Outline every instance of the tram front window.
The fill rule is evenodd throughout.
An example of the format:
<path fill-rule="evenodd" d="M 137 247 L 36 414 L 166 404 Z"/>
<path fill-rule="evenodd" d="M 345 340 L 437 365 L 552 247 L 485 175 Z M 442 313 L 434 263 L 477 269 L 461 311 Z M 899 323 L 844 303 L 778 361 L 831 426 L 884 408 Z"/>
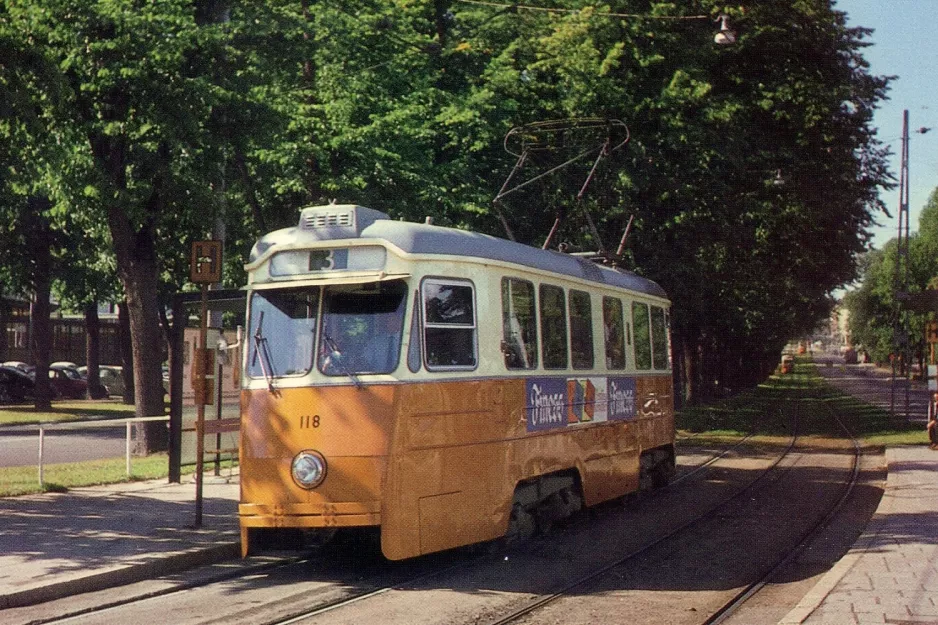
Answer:
<path fill-rule="evenodd" d="M 316 287 L 255 291 L 251 298 L 251 315 L 247 372 L 250 377 L 267 378 L 302 375 L 311 370 L 320 289 Z"/>
<path fill-rule="evenodd" d="M 393 372 L 399 364 L 403 322 L 406 306 L 407 286 L 402 280 L 360 285 L 345 285 L 326 288 L 323 293 L 323 312 L 319 345 L 318 369 L 326 376 L 353 376 L 359 374 L 384 374 Z"/>

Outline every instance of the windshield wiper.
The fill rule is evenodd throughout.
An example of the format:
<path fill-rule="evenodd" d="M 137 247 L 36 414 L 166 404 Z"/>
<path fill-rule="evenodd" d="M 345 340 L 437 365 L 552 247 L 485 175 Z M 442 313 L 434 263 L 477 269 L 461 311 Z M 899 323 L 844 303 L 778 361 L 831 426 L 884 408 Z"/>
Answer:
<path fill-rule="evenodd" d="M 322 338 L 326 346 L 330 351 L 328 358 L 328 364 L 334 364 L 339 368 L 340 372 L 347 376 L 354 384 L 358 389 L 362 388 L 362 384 L 357 377 L 347 366 L 343 361 L 342 354 L 336 342 L 327 334 L 323 331 Z"/>
<path fill-rule="evenodd" d="M 274 392 L 274 382 L 272 362 L 268 341 L 262 334 L 262 327 L 264 316 L 264 312 L 260 311 L 257 327 L 254 336 L 255 350 L 251 366 L 255 366 L 260 359 L 261 369 L 268 384 L 269 391 Z"/>

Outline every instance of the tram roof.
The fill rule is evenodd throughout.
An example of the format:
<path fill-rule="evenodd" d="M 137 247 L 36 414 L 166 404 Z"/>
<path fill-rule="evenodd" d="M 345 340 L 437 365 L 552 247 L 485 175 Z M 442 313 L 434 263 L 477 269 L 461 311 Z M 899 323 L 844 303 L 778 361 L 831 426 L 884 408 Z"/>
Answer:
<path fill-rule="evenodd" d="M 408 254 L 459 256 L 510 263 L 644 293 L 656 297 L 667 298 L 665 291 L 656 283 L 629 271 L 602 266 L 587 259 L 556 251 L 541 249 L 480 233 L 433 225 L 393 220 L 385 213 L 357 206 L 345 205 L 302 208 L 299 226 L 273 232 L 261 238 L 252 251 L 251 260 L 255 262 L 263 252 L 284 243 L 315 242 L 358 238 L 384 240 Z M 351 215 L 344 220 L 331 218 L 336 212 Z"/>

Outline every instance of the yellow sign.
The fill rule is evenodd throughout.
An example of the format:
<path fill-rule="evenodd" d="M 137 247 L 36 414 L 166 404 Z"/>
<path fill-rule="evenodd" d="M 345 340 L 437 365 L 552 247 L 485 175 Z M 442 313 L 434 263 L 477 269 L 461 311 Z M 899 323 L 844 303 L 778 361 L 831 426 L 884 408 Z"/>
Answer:
<path fill-rule="evenodd" d="M 193 283 L 215 283 L 221 281 L 222 248 L 221 241 L 196 241 L 192 245 L 190 264 L 190 278 Z"/>

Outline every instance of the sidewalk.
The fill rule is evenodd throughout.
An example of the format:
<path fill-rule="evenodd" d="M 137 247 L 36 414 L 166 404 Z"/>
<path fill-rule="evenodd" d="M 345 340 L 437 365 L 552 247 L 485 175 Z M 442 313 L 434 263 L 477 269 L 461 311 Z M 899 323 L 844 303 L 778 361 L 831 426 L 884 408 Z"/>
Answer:
<path fill-rule="evenodd" d="M 885 623 L 902 625 L 938 623 L 938 495 L 938 453 L 925 446 L 887 448 L 888 478 L 882 500 L 869 525 L 851 549 L 778 625 L 835 625 Z"/>
<path fill-rule="evenodd" d="M 195 530 L 195 485 L 190 475 L 182 484 L 170 484 L 163 480 L 72 489 L 65 493 L 53 493 L 0 499 L 0 609 L 23 606 L 137 581 L 207 563 L 239 556 L 240 538 L 237 513 L 239 494 L 238 475 L 234 474 L 230 479 L 207 477 L 204 484 L 202 527 Z"/>

